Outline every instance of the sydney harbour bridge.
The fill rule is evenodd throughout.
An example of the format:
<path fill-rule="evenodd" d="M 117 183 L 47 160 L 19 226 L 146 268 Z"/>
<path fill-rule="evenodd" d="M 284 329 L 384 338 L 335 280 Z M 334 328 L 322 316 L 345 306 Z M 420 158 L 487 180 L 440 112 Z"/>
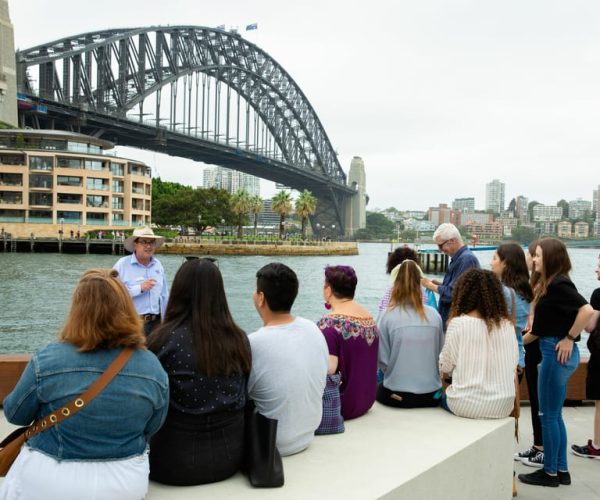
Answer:
<path fill-rule="evenodd" d="M 25 113 L 23 126 L 69 130 L 109 140 L 117 144 L 146 149 L 238 170 L 301 190 L 308 189 L 319 199 L 312 224 L 335 225 L 343 235 L 351 222 L 360 194 L 355 186 L 349 184 L 323 126 L 311 104 L 291 76 L 266 52 L 234 32 L 198 26 L 167 26 L 98 31 L 64 38 L 16 53 L 18 91 L 46 113 Z"/>

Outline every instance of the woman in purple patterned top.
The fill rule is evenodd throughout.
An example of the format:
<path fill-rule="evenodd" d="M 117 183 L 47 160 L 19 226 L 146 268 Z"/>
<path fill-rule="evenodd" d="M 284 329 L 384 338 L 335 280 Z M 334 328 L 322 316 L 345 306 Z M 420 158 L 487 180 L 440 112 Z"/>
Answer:
<path fill-rule="evenodd" d="M 319 321 L 318 325 L 325 337 L 330 355 L 329 374 L 341 373 L 340 391 L 342 416 L 346 419 L 356 418 L 366 413 L 374 403 L 377 390 L 377 380 L 378 330 L 371 314 L 362 306 L 354 301 L 357 278 L 354 269 L 349 266 L 328 266 L 325 270 L 325 278 L 323 296 L 330 312 Z"/>

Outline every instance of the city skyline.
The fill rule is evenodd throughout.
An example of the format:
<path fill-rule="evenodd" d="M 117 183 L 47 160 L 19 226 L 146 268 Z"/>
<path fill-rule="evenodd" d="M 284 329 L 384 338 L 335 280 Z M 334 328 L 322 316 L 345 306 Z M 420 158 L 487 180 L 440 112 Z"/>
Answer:
<path fill-rule="evenodd" d="M 242 35 L 272 55 L 294 78 L 315 109 L 338 153 L 342 168 L 348 173 L 353 155 L 364 158 L 369 209 L 398 206 L 426 208 L 445 198 L 474 196 L 481 205 L 489 179 L 502 178 L 507 186 L 507 199 L 525 193 L 547 205 L 560 199 L 591 198 L 590 185 L 599 185 L 600 145 L 595 137 L 600 124 L 600 34 L 596 28 L 600 19 L 600 3 L 591 0 L 546 2 L 539 0 L 492 3 L 469 0 L 457 4 L 434 0 L 423 2 L 385 1 L 356 5 L 335 0 L 327 3 L 307 0 L 294 12 L 294 23 L 275 0 L 251 2 L 231 1 L 199 6 L 190 0 L 174 0 L 166 10 L 164 2 L 133 0 L 125 3 L 107 0 L 94 13 L 72 0 L 56 0 L 51 6 L 42 0 L 9 1 L 17 48 L 25 48 L 76 33 L 116 27 L 168 24 L 239 27 Z M 145 151 L 119 147 L 119 154 L 150 164 L 160 178 L 201 186 L 204 165 Z M 258 29 L 246 33 L 244 26 L 258 22 Z"/>

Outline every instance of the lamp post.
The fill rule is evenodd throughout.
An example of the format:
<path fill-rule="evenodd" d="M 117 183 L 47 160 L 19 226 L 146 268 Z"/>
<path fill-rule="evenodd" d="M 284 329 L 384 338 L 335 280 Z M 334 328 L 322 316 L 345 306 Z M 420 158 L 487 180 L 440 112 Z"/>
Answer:
<path fill-rule="evenodd" d="M 221 234 L 222 232 L 221 236 L 223 236 L 224 231 L 225 233 L 224 227 L 225 223 L 225 219 L 221 219 Z"/>
<path fill-rule="evenodd" d="M 60 232 L 60 240 L 62 241 L 64 233 L 64 218 L 60 218 L 61 229 Z"/>
<path fill-rule="evenodd" d="M 317 240 L 320 240 L 321 238 L 321 225 L 320 223 L 316 223 L 317 235 Z"/>
<path fill-rule="evenodd" d="M 202 232 L 203 232 L 201 228 L 201 221 L 202 217 L 200 213 L 198 216 L 198 229 L 200 232 L 200 238 L 202 238 Z"/>
<path fill-rule="evenodd" d="M 335 224 L 332 224 L 332 240 L 335 240 L 336 235 L 335 232 L 335 226 L 336 228 Z"/>

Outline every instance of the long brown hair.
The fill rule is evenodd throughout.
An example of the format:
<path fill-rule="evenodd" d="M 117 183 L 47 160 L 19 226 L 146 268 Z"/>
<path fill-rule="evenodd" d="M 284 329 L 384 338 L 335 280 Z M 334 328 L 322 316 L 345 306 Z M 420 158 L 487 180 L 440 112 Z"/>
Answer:
<path fill-rule="evenodd" d="M 234 322 L 228 306 L 221 274 L 217 266 L 207 259 L 196 259 L 185 262 L 179 269 L 174 279 L 163 323 L 148 337 L 148 348 L 156 353 L 167 341 L 174 329 L 182 325 L 187 325 L 192 335 L 197 369 L 209 376 L 249 373 L 251 366 L 251 355 L 248 340 L 242 329 Z"/>
<path fill-rule="evenodd" d="M 531 287 L 534 292 L 538 285 L 540 280 L 540 273 L 535 270 L 535 264 L 536 263 L 532 262 L 532 268 L 530 276 L 530 283 Z M 535 257 L 536 249 L 539 244 L 539 240 L 536 239 L 529 243 L 528 248 L 528 252 L 531 258 Z"/>
<path fill-rule="evenodd" d="M 536 305 L 540 298 L 546 294 L 548 287 L 554 278 L 560 275 L 568 277 L 572 267 L 568 252 L 566 247 L 562 241 L 555 238 L 543 238 L 538 241 L 538 245 L 542 250 L 542 256 L 543 262 L 542 271 L 540 274 L 539 285 L 536 290 L 534 302 Z"/>
<path fill-rule="evenodd" d="M 494 326 L 499 327 L 503 320 L 509 319 L 501 282 L 492 271 L 479 269 L 470 269 L 462 274 L 455 285 L 449 317 L 449 321 L 455 317 L 477 311 L 485 322 L 489 332 Z"/>
<path fill-rule="evenodd" d="M 498 245 L 497 252 L 498 256 L 505 265 L 502 272 L 501 280 L 503 284 L 515 290 L 515 292 L 528 302 L 531 302 L 533 298 L 533 292 L 530 283 L 525 254 L 522 247 L 517 243 L 509 242 Z"/>
<path fill-rule="evenodd" d="M 421 278 L 421 271 L 417 264 L 412 260 L 404 260 L 400 266 L 394 283 L 388 308 L 399 306 L 405 307 L 410 304 L 424 321 L 426 317 L 422 301 Z"/>
<path fill-rule="evenodd" d="M 65 323 L 59 335 L 59 339 L 77 346 L 79 350 L 84 352 L 102 348 L 110 349 L 121 346 L 144 347 L 145 339 L 142 329 L 142 323 L 126 288 L 118 278 L 118 271 L 111 269 L 92 269 L 85 272 L 74 291 L 70 310 Z"/>

